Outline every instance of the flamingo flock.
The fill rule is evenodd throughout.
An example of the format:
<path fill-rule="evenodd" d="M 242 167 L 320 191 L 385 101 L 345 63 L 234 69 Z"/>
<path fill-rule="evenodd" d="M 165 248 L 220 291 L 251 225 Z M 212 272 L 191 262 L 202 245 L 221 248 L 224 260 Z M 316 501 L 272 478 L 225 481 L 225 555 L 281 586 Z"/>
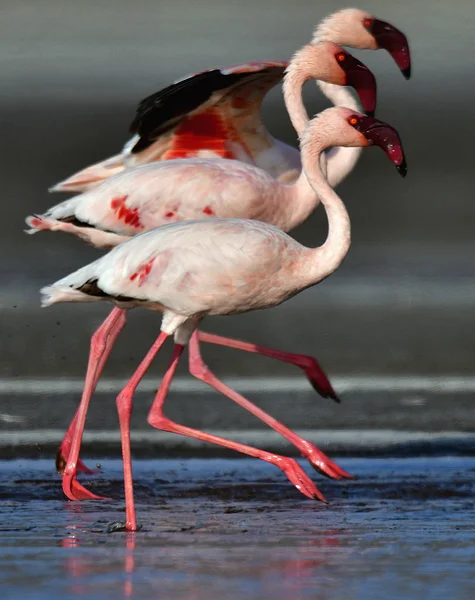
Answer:
<path fill-rule="evenodd" d="M 303 495 L 325 502 L 325 498 L 295 460 L 179 425 L 163 415 L 163 406 L 179 360 L 188 346 L 190 374 L 224 394 L 281 434 L 322 474 L 335 479 L 352 477 L 317 448 L 219 380 L 201 358 L 200 342 L 216 344 L 271 357 L 299 366 L 319 395 L 339 401 L 330 381 L 315 358 L 262 347 L 201 331 L 201 322 L 207 316 L 236 314 L 273 307 L 326 278 L 340 266 L 350 248 L 351 226 L 345 206 L 333 188 L 353 170 L 363 148 L 374 145 L 381 147 L 403 177 L 406 173 L 405 155 L 396 129 L 374 117 L 376 105 L 376 79 L 369 69 L 341 46 L 388 50 L 405 77 L 410 78 L 411 64 L 408 40 L 397 28 L 359 9 L 344 9 L 329 16 L 316 27 L 312 41 L 297 51 L 289 62 L 259 62 L 205 71 L 177 82 L 140 102 L 131 130 L 134 135 L 119 154 L 84 169 L 54 186 L 51 191 L 81 192 L 42 213 L 27 217 L 28 233 L 61 230 L 108 252 L 97 260 L 41 290 L 43 307 L 60 302 L 111 301 L 115 308 L 92 336 L 85 383 L 79 407 L 58 450 L 57 461 L 65 495 L 72 500 L 100 498 L 77 481 L 78 472 L 92 472 L 79 457 L 89 403 L 112 348 L 125 323 L 128 310 L 137 306 L 162 313 L 160 331 L 154 344 L 117 398 L 123 460 L 126 504 L 125 530 L 137 531 L 130 447 L 130 421 L 134 391 L 168 337 L 173 336 L 174 345 L 168 367 L 149 411 L 148 422 L 152 427 L 215 444 L 264 460 L 280 468 Z M 284 104 L 299 138 L 300 152 L 272 137 L 261 122 L 260 107 L 265 94 L 283 78 Z M 325 243 L 317 248 L 305 248 L 286 233 L 303 223 L 321 202 L 326 213 L 329 231 Z M 309 119 L 301 96 L 304 83 L 313 78 L 334 106 Z"/>

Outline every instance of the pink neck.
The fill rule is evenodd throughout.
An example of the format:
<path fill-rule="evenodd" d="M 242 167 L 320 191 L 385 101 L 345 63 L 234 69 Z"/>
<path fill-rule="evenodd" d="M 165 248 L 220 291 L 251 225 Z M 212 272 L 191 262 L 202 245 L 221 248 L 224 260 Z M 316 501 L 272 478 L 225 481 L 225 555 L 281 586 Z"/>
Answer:
<path fill-rule="evenodd" d="M 311 250 L 307 249 L 304 267 L 302 273 L 307 286 L 317 283 L 335 271 L 340 265 L 348 252 L 351 242 L 351 225 L 348 213 L 342 201 L 326 180 L 320 165 L 321 154 L 330 145 L 320 140 L 315 136 L 303 142 L 301 154 L 303 168 L 313 189 L 320 199 L 326 211 L 328 222 L 328 234 L 325 243 L 320 247 Z"/>

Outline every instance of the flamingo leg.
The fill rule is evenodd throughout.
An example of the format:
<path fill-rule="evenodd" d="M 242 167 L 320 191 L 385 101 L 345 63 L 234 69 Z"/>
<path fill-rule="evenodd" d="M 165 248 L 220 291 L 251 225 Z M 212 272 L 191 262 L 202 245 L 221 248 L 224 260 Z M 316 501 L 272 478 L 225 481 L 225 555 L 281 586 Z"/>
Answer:
<path fill-rule="evenodd" d="M 114 344 L 125 323 L 125 319 L 121 320 L 122 309 L 114 308 L 109 315 L 96 332 L 99 338 L 101 335 L 106 339 L 106 343 L 102 353 L 99 357 L 97 366 L 95 370 L 95 376 L 91 394 L 93 393 Z M 56 466 L 58 473 L 62 474 L 66 465 L 71 448 L 72 439 L 76 428 L 80 407 L 78 407 L 77 411 L 66 432 L 57 452 L 56 459 Z M 99 473 L 99 471 L 88 468 L 81 459 L 77 459 L 76 472 L 81 472 L 91 474 Z M 91 352 L 93 351 L 91 340 Z"/>
<path fill-rule="evenodd" d="M 163 414 L 163 406 L 173 377 L 184 347 L 176 343 L 174 349 L 169 366 L 159 388 L 148 416 L 148 421 L 150 425 L 160 430 L 171 432 L 228 448 L 273 464 L 282 470 L 301 493 L 310 498 L 319 500 L 326 503 L 324 496 L 306 474 L 297 462 L 293 459 L 264 451 L 197 430 L 174 423 Z"/>
<path fill-rule="evenodd" d="M 199 341 L 232 348 L 248 352 L 262 355 L 295 365 L 302 369 L 312 386 L 318 394 L 325 398 L 330 398 L 339 403 L 340 401 L 327 376 L 315 358 L 310 356 L 299 354 L 295 354 L 267 348 L 255 344 L 200 331 L 198 332 Z"/>
<path fill-rule="evenodd" d="M 133 490 L 133 479 L 130 448 L 130 422 L 133 403 L 133 396 L 138 385 L 158 352 L 169 335 L 162 331 L 126 385 L 117 397 L 116 401 L 119 419 L 123 461 L 124 473 L 124 482 L 126 506 L 126 517 L 125 530 L 130 531 L 137 531 L 137 526 Z"/>
<path fill-rule="evenodd" d="M 101 497 L 93 494 L 87 490 L 78 482 L 76 478 L 80 447 L 90 399 L 114 342 L 125 323 L 126 317 L 125 310 L 114 308 L 101 326 L 96 330 L 91 339 L 91 345 L 84 389 L 78 410 L 73 422 L 75 426 L 69 448 L 66 467 L 64 468 L 62 485 L 65 495 L 72 500 L 79 500 L 91 498 L 100 499 Z"/>
<path fill-rule="evenodd" d="M 195 331 L 192 336 L 189 346 L 189 372 L 198 379 L 203 381 L 232 400 L 240 405 L 279 433 L 297 447 L 315 469 L 324 475 L 334 479 L 351 478 L 353 477 L 332 461 L 314 445 L 299 436 L 261 409 L 227 386 L 215 376 L 204 362 L 200 354 L 199 343 L 201 332 Z"/>

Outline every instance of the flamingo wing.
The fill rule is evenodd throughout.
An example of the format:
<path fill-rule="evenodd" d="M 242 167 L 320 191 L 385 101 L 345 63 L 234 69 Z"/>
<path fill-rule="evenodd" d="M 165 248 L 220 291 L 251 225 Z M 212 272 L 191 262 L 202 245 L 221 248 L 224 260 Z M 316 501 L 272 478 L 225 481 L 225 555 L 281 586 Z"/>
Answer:
<path fill-rule="evenodd" d="M 213 69 L 187 77 L 142 100 L 139 105 L 130 129 L 134 135 L 125 145 L 120 154 L 91 165 L 53 186 L 49 191 L 83 192 L 93 188 L 101 182 L 131 166 L 176 158 L 202 157 L 207 158 L 221 157 L 235 159 L 252 164 L 256 164 L 255 156 L 271 147 L 273 143 L 260 117 L 260 105 L 267 92 L 282 80 L 287 62 L 260 61 L 224 68 Z"/>
<path fill-rule="evenodd" d="M 180 80 L 141 101 L 138 107 L 136 116 L 129 130 L 139 137 L 131 149 L 131 154 L 136 154 L 146 149 L 163 134 L 173 130 L 175 135 L 183 138 L 196 137 L 197 122 L 203 130 L 205 123 L 211 125 L 211 130 L 202 132 L 209 137 L 226 136 L 227 130 L 222 126 L 229 117 L 228 111 L 231 105 L 235 112 L 254 110 L 258 111 L 263 98 L 268 91 L 282 80 L 287 62 L 253 62 L 226 68 L 218 68 L 205 71 Z M 192 150 L 197 149 L 194 143 Z"/>

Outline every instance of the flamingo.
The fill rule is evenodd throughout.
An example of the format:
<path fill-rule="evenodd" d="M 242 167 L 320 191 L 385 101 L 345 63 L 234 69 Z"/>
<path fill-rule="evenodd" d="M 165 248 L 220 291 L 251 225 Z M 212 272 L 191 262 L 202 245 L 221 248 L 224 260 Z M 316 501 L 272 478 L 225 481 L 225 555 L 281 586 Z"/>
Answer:
<path fill-rule="evenodd" d="M 260 167 L 282 182 L 291 183 L 297 179 L 301 166 L 298 150 L 272 137 L 262 122 L 260 115 L 261 104 L 267 92 L 282 80 L 287 63 L 275 61 L 256 61 L 251 63 L 207 70 L 180 80 L 143 100 L 139 105 L 130 129 L 134 135 L 117 155 L 83 169 L 52 187 L 51 192 L 82 192 L 130 166 L 182 157 L 211 157 L 234 158 Z M 411 69 L 410 51 L 406 36 L 392 25 L 375 17 L 368 12 L 354 8 L 338 10 L 323 20 L 315 29 L 312 42 L 332 41 L 340 45 L 363 49 L 384 49 L 389 52 L 406 79 L 410 79 Z M 334 187 L 346 177 L 357 161 L 346 161 L 339 156 L 343 150 L 334 148 L 329 158 L 329 182 Z M 323 92 L 334 105 L 347 106 L 348 95 L 332 86 L 319 84 Z"/>
<path fill-rule="evenodd" d="M 105 181 L 99 186 L 51 208 L 46 214 L 26 218 L 31 233 L 42 230 L 64 231 L 78 236 L 99 247 L 113 247 L 137 233 L 171 222 L 200 218 L 230 217 L 249 218 L 271 223 L 288 232 L 305 220 L 318 204 L 319 199 L 303 171 L 295 184 L 285 186 L 257 167 L 233 160 L 196 158 L 192 159 L 173 159 L 130 168 Z M 301 90 L 306 80 L 313 78 L 335 87 L 353 83 L 366 109 L 373 113 L 376 100 L 376 84 L 373 74 L 360 62 L 332 41 L 307 45 L 295 54 L 288 67 L 284 83 L 284 97 L 294 126 L 300 135 L 309 120 L 302 101 Z M 326 375 L 314 358 L 277 351 L 201 331 L 199 340 L 269 356 L 301 367 L 316 391 L 324 397 L 338 399 Z M 88 402 L 114 343 L 125 322 L 125 311 L 116 307 L 92 337 L 89 364 L 85 382 L 90 382 L 91 372 L 95 370 L 94 383 L 85 386 L 82 402 Z M 74 418 L 57 453 L 57 470 L 63 471 L 77 424 Z M 313 465 L 331 477 L 347 476 L 321 453 Z M 344 148 L 354 154 L 347 159 L 355 161 L 362 148 Z M 347 91 L 351 107 L 358 111 L 359 105 Z M 79 471 L 91 472 L 81 460 L 78 464 Z M 75 492 L 67 484 L 65 492 L 68 497 Z M 96 361 L 101 365 L 96 371 Z"/>
<path fill-rule="evenodd" d="M 108 254 L 41 290 L 43 307 L 60 302 L 111 301 L 124 310 L 139 306 L 163 313 L 160 334 L 130 380 L 117 397 L 123 458 L 126 505 L 126 530 L 137 531 L 134 503 L 132 471 L 130 451 L 130 421 L 133 393 L 168 336 L 173 336 L 175 344 L 170 362 L 148 415 L 148 423 L 158 429 L 217 444 L 266 461 L 279 467 L 305 496 L 326 502 L 325 498 L 294 460 L 176 424 L 163 415 L 163 405 L 179 360 L 186 345 L 190 343 L 189 372 L 255 414 L 296 445 L 305 457 L 312 459 L 313 447 L 267 415 L 218 379 L 200 357 L 197 327 L 205 316 L 237 314 L 278 305 L 305 289 L 325 279 L 339 267 L 350 247 L 350 220 L 344 204 L 325 178 L 320 163 L 323 151 L 332 146 L 381 146 L 401 174 L 406 175 L 406 164 L 401 142 L 395 129 L 383 122 L 346 108 L 334 107 L 322 112 L 310 122 L 300 139 L 303 170 L 326 210 L 329 231 L 326 241 L 319 248 L 307 248 L 273 225 L 250 219 L 204 219 L 173 223 L 147 231 L 112 249 Z M 70 481 L 74 479 L 80 444 L 80 436 L 75 436 L 63 476 Z M 76 432 L 82 432 L 88 406 L 84 403 L 78 416 Z"/>

